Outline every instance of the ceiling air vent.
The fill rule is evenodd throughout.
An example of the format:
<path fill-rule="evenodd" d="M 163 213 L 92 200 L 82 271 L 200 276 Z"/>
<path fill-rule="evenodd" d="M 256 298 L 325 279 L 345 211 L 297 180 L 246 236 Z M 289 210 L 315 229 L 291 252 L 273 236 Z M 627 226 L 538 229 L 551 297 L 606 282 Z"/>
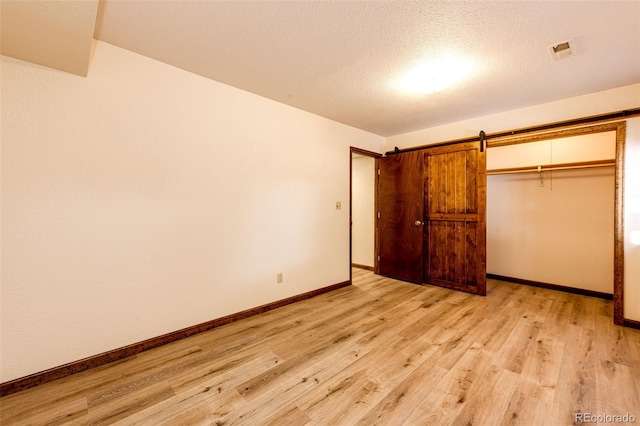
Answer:
<path fill-rule="evenodd" d="M 559 60 L 571 56 L 575 53 L 574 42 L 573 40 L 568 40 L 552 46 L 548 48 L 554 60 Z"/>

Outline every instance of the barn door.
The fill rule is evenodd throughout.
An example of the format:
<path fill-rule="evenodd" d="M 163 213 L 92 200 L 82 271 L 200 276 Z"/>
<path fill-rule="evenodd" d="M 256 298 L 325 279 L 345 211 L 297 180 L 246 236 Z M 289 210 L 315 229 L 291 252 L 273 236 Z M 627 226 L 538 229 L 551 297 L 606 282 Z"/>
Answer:
<path fill-rule="evenodd" d="M 379 158 L 379 241 L 380 245 L 379 260 L 379 274 L 416 283 L 423 283 L 423 235 L 424 177 L 423 173 L 424 157 L 423 152 L 410 152 Z"/>
<path fill-rule="evenodd" d="M 480 295 L 486 295 L 486 179 L 485 152 L 481 152 L 477 142 L 451 145 L 424 150 L 424 168 L 425 184 L 424 204 L 425 214 L 424 251 L 424 282 Z"/>

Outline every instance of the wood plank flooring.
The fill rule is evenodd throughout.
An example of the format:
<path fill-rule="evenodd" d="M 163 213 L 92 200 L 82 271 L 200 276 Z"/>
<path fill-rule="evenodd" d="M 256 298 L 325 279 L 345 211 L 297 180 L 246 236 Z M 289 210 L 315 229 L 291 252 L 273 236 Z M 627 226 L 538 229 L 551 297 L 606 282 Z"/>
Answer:
<path fill-rule="evenodd" d="M 120 425 L 450 425 L 577 425 L 575 413 L 595 415 L 632 415 L 640 424 L 640 331 L 613 325 L 611 301 L 489 280 L 487 298 L 429 286 L 418 286 L 378 276 L 355 268 L 353 286 L 255 316 L 101 367 L 17 393 L 0 399 L 1 425 L 115 424 Z"/>

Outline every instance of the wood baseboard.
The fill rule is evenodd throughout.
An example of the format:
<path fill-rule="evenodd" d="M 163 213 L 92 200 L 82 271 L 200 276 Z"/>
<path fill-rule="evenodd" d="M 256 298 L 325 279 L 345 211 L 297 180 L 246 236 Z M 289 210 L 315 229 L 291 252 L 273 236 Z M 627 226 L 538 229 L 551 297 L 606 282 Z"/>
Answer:
<path fill-rule="evenodd" d="M 370 271 L 374 271 L 374 267 L 370 266 L 363 265 L 354 263 L 352 263 L 352 267 L 353 267 Z"/>
<path fill-rule="evenodd" d="M 37 373 L 0 384 L 0 397 L 8 395 L 45 383 L 131 356 L 153 348 L 161 346 L 211 329 L 281 307 L 326 293 L 351 285 L 350 280 L 301 294 L 219 318 L 146 340 L 56 367 Z"/>
<path fill-rule="evenodd" d="M 503 281 L 543 288 L 577 294 L 609 300 L 613 300 L 613 294 L 606 293 L 583 289 L 559 285 L 523 279 L 499 275 L 493 274 L 487 274 L 487 278 Z"/>
<path fill-rule="evenodd" d="M 624 319 L 623 325 L 627 327 L 638 329 L 640 329 L 640 321 L 632 320 L 628 319 Z"/>

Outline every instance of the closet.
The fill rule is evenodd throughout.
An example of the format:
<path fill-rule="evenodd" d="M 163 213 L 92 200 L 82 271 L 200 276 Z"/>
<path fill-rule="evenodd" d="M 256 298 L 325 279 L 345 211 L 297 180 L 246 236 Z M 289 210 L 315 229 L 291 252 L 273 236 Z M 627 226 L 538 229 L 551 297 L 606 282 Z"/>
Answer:
<path fill-rule="evenodd" d="M 490 277 L 561 289 L 574 289 L 586 294 L 611 298 L 614 291 L 614 230 L 616 131 L 582 135 L 492 147 L 487 153 L 487 271 Z"/>

